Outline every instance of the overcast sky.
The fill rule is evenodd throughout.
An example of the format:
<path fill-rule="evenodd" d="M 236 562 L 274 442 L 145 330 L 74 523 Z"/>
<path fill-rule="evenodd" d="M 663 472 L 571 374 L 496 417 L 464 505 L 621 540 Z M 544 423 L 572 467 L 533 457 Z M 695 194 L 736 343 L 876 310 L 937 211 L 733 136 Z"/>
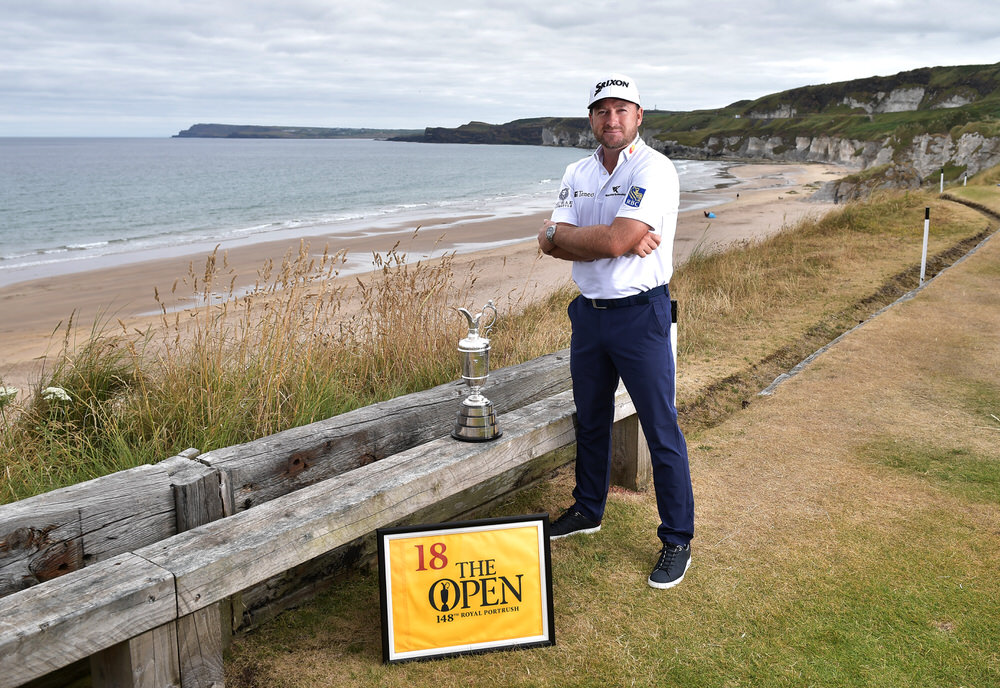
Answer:
<path fill-rule="evenodd" d="M 584 115 L 588 83 L 612 70 L 627 73 L 638 81 L 645 107 L 675 110 L 713 108 L 795 87 L 881 75 L 927 66 L 997 63 L 1000 59 L 1000 14 L 995 0 L 841 0 L 834 2 L 619 0 L 492 0 L 359 0 L 4 0 L 0 24 L 0 136 L 169 136 L 197 122 L 277 125 L 412 128 L 455 126 L 474 120 L 501 123 L 524 117 Z"/>

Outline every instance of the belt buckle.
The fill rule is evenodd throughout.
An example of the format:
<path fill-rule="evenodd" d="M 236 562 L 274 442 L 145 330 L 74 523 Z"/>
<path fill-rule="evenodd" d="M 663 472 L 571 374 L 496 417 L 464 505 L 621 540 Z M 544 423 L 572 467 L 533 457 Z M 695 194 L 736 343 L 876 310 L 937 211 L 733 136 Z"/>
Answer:
<path fill-rule="evenodd" d="M 598 299 L 590 299 L 592 307 L 599 310 L 604 310 L 609 309 L 607 308 L 609 307 L 605 306 L 598 305 Z"/>

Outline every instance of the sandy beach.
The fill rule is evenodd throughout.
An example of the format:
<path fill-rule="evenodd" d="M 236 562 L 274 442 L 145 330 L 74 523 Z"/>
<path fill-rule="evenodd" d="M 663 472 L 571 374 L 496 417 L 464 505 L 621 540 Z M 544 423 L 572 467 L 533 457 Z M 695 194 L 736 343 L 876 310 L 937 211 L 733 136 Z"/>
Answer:
<path fill-rule="evenodd" d="M 168 296 L 175 282 L 188 274 L 190 265 L 199 273 L 204 269 L 206 253 L 178 257 L 102 266 L 98 269 L 28 280 L 0 288 L 0 382 L 24 389 L 37 382 L 47 358 L 59 352 L 65 324 L 72 315 L 75 325 L 88 334 L 95 320 L 115 322 L 119 319 L 140 328 L 152 321 L 159 308 L 153 290 Z M 407 263 L 456 250 L 455 267 L 460 272 L 473 262 L 478 278 L 473 293 L 476 301 L 494 297 L 502 307 L 502 297 L 515 292 L 521 297 L 542 296 L 570 281 L 570 264 L 539 255 L 534 237 L 547 212 L 513 218 L 468 217 L 424 220 L 418 228 L 397 227 L 395 233 L 333 238 L 304 230 L 300 239 L 308 243 L 312 253 L 321 254 L 327 245 L 331 253 L 345 249 L 359 270 L 370 268 L 373 253 L 385 254 L 399 241 L 398 252 L 407 254 Z M 698 193 L 715 205 L 680 213 L 674 247 L 675 265 L 682 263 L 697 246 L 706 249 L 767 236 L 806 217 L 824 214 L 832 205 L 806 201 L 818 185 L 849 173 L 845 168 L 822 164 L 736 164 L 728 170 L 738 183 L 721 189 Z M 228 263 L 237 275 L 237 287 L 254 285 L 260 268 L 269 259 L 279 264 L 288 251 L 298 252 L 299 240 L 262 242 L 225 248 Z M 714 218 L 704 217 L 705 209 L 715 214 Z M 191 294 L 186 287 L 177 292 Z"/>

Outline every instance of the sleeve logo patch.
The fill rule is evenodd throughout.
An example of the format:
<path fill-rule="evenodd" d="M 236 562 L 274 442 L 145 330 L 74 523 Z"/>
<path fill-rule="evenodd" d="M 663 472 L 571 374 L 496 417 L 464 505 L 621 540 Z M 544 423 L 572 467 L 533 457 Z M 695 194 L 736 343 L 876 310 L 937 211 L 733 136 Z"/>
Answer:
<path fill-rule="evenodd" d="M 636 208 L 639 207 L 646 191 L 643 187 L 632 186 L 628 193 L 625 201 L 625 205 Z"/>

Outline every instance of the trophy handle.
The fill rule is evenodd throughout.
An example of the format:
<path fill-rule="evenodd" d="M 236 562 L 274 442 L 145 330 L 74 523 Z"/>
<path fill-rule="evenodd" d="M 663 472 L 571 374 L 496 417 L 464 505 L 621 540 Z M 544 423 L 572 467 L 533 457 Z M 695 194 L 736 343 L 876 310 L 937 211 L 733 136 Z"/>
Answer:
<path fill-rule="evenodd" d="M 497 318 L 497 312 L 492 299 L 487 302 L 482 311 L 474 316 L 469 310 L 460 307 L 455 309 L 467 319 L 470 332 L 478 332 L 480 328 L 480 322 L 483 315 L 488 311 L 492 311 L 492 317 L 486 325 L 482 327 L 484 336 L 488 334 Z"/>
<path fill-rule="evenodd" d="M 476 321 L 477 320 L 488 311 L 492 311 L 492 317 L 488 323 L 483 328 L 484 335 L 488 335 L 497 318 L 497 311 L 491 298 L 484 307 L 483 312 L 477 315 Z"/>

